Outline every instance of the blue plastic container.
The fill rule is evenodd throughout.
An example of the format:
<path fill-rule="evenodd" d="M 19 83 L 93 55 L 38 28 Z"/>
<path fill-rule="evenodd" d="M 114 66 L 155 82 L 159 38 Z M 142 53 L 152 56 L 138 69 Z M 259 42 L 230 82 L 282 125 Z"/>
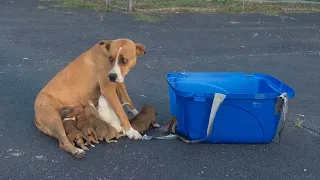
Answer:
<path fill-rule="evenodd" d="M 276 134 L 281 114 L 275 110 L 277 98 L 286 91 L 288 99 L 295 97 L 295 91 L 290 87 L 273 77 L 263 74 L 229 73 L 219 72 L 215 73 L 197 72 L 185 72 L 181 73 L 173 73 L 167 74 L 167 79 L 169 88 L 171 115 L 177 117 L 178 123 L 177 131 L 192 141 L 207 138 L 202 142 L 219 143 L 267 143 L 271 142 Z M 215 116 L 211 135 L 206 138 L 208 124 L 213 98 L 215 93 L 221 93 L 226 95 Z"/>

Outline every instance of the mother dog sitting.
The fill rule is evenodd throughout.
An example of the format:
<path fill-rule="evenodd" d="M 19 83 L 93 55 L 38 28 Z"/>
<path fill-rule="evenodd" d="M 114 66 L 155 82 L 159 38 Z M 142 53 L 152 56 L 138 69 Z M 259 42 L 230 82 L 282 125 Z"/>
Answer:
<path fill-rule="evenodd" d="M 146 53 L 146 49 L 144 45 L 136 43 L 129 39 L 117 39 L 115 40 L 102 40 L 86 51 L 79 56 L 63 69 L 55 75 L 55 77 L 41 90 L 36 98 L 34 106 L 35 112 L 35 124 L 38 129 L 44 133 L 58 139 L 60 148 L 61 148 L 78 158 L 84 157 L 85 153 L 82 149 L 77 148 L 70 143 L 67 137 L 64 129 L 62 120 L 59 113 L 62 107 L 71 106 L 86 106 L 89 100 L 97 100 L 102 93 L 107 102 L 118 116 L 125 131 L 125 135 L 131 139 L 142 139 L 141 134 L 132 128 L 127 116 L 120 103 L 118 96 L 125 102 L 129 103 L 129 110 L 135 115 L 138 113 L 131 100 L 128 94 L 124 83 L 124 79 L 128 73 L 136 64 L 137 57 Z"/>

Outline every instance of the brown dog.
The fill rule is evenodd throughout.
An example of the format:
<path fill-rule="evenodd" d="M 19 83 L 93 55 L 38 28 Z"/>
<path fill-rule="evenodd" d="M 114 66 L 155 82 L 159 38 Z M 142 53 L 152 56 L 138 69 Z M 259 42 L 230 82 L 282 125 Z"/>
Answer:
<path fill-rule="evenodd" d="M 68 108 L 63 108 L 60 110 L 60 114 L 63 120 L 63 125 L 68 139 L 75 147 L 75 143 L 84 150 L 89 150 L 85 145 L 83 138 L 84 139 L 85 139 L 87 143 L 89 141 L 85 135 L 76 128 L 76 116 L 81 113 L 83 112 L 82 107 L 81 108 L 70 108 L 66 107 Z"/>
<path fill-rule="evenodd" d="M 149 104 L 145 104 L 141 109 L 137 115 L 130 119 L 131 125 L 132 127 L 140 133 L 142 133 L 147 130 L 151 126 L 158 128 L 160 127 L 160 125 L 156 123 L 156 118 L 157 114 L 156 110 L 153 106 Z"/>
<path fill-rule="evenodd" d="M 54 137 L 59 140 L 59 146 L 66 151 L 72 154 L 74 157 L 81 158 L 85 156 L 85 152 L 71 144 L 67 138 L 59 112 L 63 106 L 86 106 L 89 99 L 98 99 L 101 94 L 104 96 L 107 102 L 119 118 L 127 136 L 131 139 L 141 139 L 142 137 L 138 132 L 131 127 L 127 116 L 121 105 L 118 96 L 125 102 L 129 103 L 129 109 L 133 114 L 137 113 L 124 85 L 124 79 L 128 73 L 136 64 L 137 57 L 146 53 L 146 48 L 142 44 L 136 43 L 128 39 L 119 39 L 115 40 L 104 40 L 100 41 L 95 45 L 80 55 L 63 69 L 55 75 L 51 81 L 41 90 L 36 98 L 34 106 L 35 112 L 35 124 L 38 129 L 46 134 Z"/>
<path fill-rule="evenodd" d="M 86 115 L 88 119 L 92 124 L 92 125 L 96 131 L 98 140 L 103 141 L 104 139 L 107 143 L 118 142 L 115 140 L 111 140 L 114 139 L 118 139 L 123 136 L 123 135 L 118 132 L 115 128 L 108 123 L 100 119 L 99 114 L 92 101 L 90 100 L 89 99 L 88 105 L 84 108 L 85 112 Z"/>

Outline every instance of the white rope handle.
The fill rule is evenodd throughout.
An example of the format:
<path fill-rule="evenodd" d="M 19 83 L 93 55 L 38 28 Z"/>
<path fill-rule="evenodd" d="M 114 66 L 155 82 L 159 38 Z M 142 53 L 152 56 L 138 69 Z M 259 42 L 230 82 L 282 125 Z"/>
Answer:
<path fill-rule="evenodd" d="M 279 96 L 284 99 L 283 112 L 283 117 L 284 123 L 286 121 L 286 117 L 288 110 L 288 98 L 286 93 L 283 93 Z"/>
<path fill-rule="evenodd" d="M 209 120 L 207 130 L 207 136 L 206 138 L 210 136 L 211 135 L 213 123 L 217 112 L 220 106 L 224 100 L 226 96 L 226 95 L 219 93 L 215 93 L 215 94 L 212 105 L 211 112 L 209 118 Z"/>
<path fill-rule="evenodd" d="M 279 133 L 279 141 L 280 143 L 282 132 L 283 130 L 285 125 L 287 113 L 288 111 L 288 98 L 286 93 L 282 93 L 279 97 L 281 97 L 284 101 L 283 108 L 282 106 L 283 123 L 281 129 L 280 128 L 278 135 Z"/>

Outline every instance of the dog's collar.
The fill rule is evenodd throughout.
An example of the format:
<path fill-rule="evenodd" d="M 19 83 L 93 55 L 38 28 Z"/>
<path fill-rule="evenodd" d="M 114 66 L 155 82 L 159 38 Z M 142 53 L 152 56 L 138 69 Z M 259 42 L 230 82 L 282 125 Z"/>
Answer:
<path fill-rule="evenodd" d="M 71 120 L 75 121 L 75 117 L 71 117 L 73 118 L 64 118 L 63 121 L 66 121 Z"/>

